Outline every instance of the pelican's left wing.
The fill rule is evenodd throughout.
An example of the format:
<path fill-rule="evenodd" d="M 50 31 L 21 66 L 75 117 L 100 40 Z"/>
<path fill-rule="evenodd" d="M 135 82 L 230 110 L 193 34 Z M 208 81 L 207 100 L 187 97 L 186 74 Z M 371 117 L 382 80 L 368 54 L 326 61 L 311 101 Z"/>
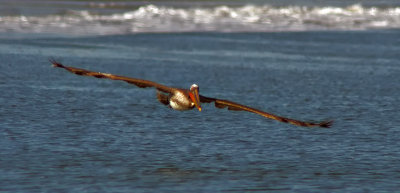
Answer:
<path fill-rule="evenodd" d="M 325 121 L 316 123 L 312 122 L 306 122 L 288 118 L 279 116 L 256 109 L 243 105 L 236 103 L 231 101 L 213 98 L 202 96 L 200 94 L 200 102 L 203 103 L 209 103 L 213 102 L 215 103 L 215 107 L 220 108 L 228 108 L 228 110 L 241 111 L 246 111 L 258 114 L 264 117 L 276 120 L 282 122 L 288 123 L 299 126 L 308 127 L 323 127 L 327 128 L 331 126 L 332 125 L 332 121 Z"/>
<path fill-rule="evenodd" d="M 146 80 L 127 77 L 121 76 L 105 73 L 89 71 L 88 70 L 72 67 L 65 66 L 62 64 L 54 60 L 50 60 L 54 67 L 64 68 L 72 73 L 83 76 L 90 76 L 98 78 L 106 78 L 114 80 L 119 80 L 124 81 L 128 83 L 133 84 L 141 88 L 151 87 L 155 87 L 158 90 L 167 93 L 171 93 L 177 89 L 175 88 L 169 87 L 158 83 Z"/>

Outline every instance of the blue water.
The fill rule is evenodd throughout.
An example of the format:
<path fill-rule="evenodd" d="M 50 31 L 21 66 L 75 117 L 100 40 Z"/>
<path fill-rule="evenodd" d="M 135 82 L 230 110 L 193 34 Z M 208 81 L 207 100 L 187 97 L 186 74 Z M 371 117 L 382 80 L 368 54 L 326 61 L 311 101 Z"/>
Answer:
<path fill-rule="evenodd" d="M 369 30 L 365 31 L 327 31 L 260 33 L 188 33 L 142 34 L 84 37 L 75 37 L 52 34 L 29 34 L 1 33 L 0 38 L 0 188 L 1 192 L 251 192 L 394 192 L 400 189 L 400 136 L 399 132 L 400 60 L 400 34 L 398 30 Z M 203 105 L 203 111 L 177 112 L 165 107 L 156 100 L 155 89 L 141 89 L 123 82 L 76 76 L 61 69 L 51 68 L 48 58 L 53 58 L 67 65 L 150 80 L 177 87 L 187 88 L 194 83 L 198 84 L 202 95 L 231 100 L 284 116 L 304 120 L 317 120 L 334 119 L 334 124 L 331 129 L 304 128 L 277 122 L 249 113 L 215 109 L 213 105 Z"/>
<path fill-rule="evenodd" d="M 397 192 L 400 188 L 399 84 L 400 80 L 400 3 L 396 0 L 356 0 L 242 1 L 90 1 L 63 0 L 53 1 L 0 0 L 0 113 L 0 192 L 256 192 Z M 50 66 L 49 57 L 67 65 L 150 80 L 171 86 L 187 88 L 194 83 L 198 84 L 202 95 L 230 100 L 283 116 L 308 121 L 335 120 L 331 129 L 304 128 L 277 122 L 254 114 L 216 109 L 212 104 L 204 104 L 202 112 L 195 111 L 177 112 L 165 107 L 156 100 L 155 89 L 143 89 L 121 82 L 77 76 Z"/>

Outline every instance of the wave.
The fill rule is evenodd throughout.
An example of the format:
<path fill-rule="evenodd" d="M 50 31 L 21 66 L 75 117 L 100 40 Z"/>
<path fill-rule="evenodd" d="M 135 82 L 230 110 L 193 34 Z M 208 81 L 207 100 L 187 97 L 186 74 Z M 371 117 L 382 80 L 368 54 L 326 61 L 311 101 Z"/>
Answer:
<path fill-rule="evenodd" d="M 177 8 L 162 6 L 148 5 L 140 7 L 136 10 L 119 13 L 109 14 L 100 14 L 86 10 L 76 11 L 69 11 L 62 13 L 43 16 L 0 16 L 0 32 L 52 33 L 56 33 L 82 35 L 96 35 L 125 34 L 149 32 L 202 32 L 207 31 L 230 32 L 254 32 L 277 31 L 296 31 L 319 30 L 360 30 L 373 29 L 400 28 L 400 7 L 390 7 L 386 8 L 370 7 L 364 7 L 358 4 L 346 7 L 317 7 L 297 6 L 275 7 L 267 5 L 247 5 L 238 7 L 222 6 L 218 6 L 206 8 Z"/>

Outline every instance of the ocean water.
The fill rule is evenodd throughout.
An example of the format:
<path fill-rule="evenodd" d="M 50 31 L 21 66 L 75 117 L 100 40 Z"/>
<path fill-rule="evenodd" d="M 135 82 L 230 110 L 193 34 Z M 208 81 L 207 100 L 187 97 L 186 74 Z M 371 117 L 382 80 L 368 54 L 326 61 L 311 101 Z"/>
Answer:
<path fill-rule="evenodd" d="M 400 28 L 400 3 L 396 0 L 366 0 L 362 1 L 348 0 L 340 0 L 320 1 L 310 0 L 260 1 L 256 0 L 244 1 L 117 1 L 67 1 L 15 0 L 17 1 L 0 0 L 0 32 L 39 33 L 47 33 L 85 35 L 104 35 L 127 34 L 149 32 L 260 32 L 283 31 L 338 30 L 358 30 Z"/>
<path fill-rule="evenodd" d="M 394 25 L 343 29 L 338 27 L 324 28 L 304 26 L 300 29 L 289 27 L 277 30 L 248 28 L 247 24 L 241 23 L 241 28 L 207 30 L 215 19 L 194 30 L 176 30 L 168 24 L 161 30 L 149 30 L 116 32 L 121 27 L 112 22 L 75 23 L 65 27 L 56 27 L 63 21 L 53 21 L 43 24 L 27 22 L 25 28 L 18 28 L 20 20 L 6 21 L 2 15 L 0 21 L 0 137 L 0 192 L 286 192 L 397 192 L 400 187 L 400 136 L 399 132 L 400 76 L 400 30 Z M 66 65 L 150 80 L 174 87 L 189 88 L 192 83 L 199 84 L 201 95 L 230 100 L 280 115 L 302 120 L 334 120 L 333 126 L 328 129 L 297 127 L 264 118 L 255 114 L 217 109 L 211 104 L 204 104 L 202 112 L 194 111 L 177 112 L 157 102 L 155 89 L 142 89 L 122 82 L 77 76 L 61 69 L 51 67 L 48 58 L 53 58 Z M 286 7 L 312 6 L 306 0 L 296 4 L 288 1 L 283 6 L 274 1 L 267 5 L 254 0 L 252 5 L 244 3 L 230 4 L 218 1 L 205 3 L 195 2 L 145 5 L 137 1 L 122 1 L 127 5 L 116 8 L 106 4 L 91 10 L 83 1 L 58 1 L 58 5 L 51 5 L 63 11 L 54 13 L 63 18 L 71 12 L 96 12 L 103 17 L 126 14 L 146 8 L 214 10 L 223 5 L 233 10 L 253 5 L 255 9 L 271 6 L 276 10 Z M 329 1 L 315 5 L 322 9 L 332 6 L 345 11 L 355 6 L 362 9 L 398 10 L 396 2 L 386 1 L 366 1 L 362 4 L 345 1 Z M 13 4 L 2 4 L 14 8 L 6 17 L 15 19 L 20 17 L 46 19 L 52 11 L 36 7 L 27 12 L 28 1 L 17 1 Z M 393 15 L 389 22 L 398 20 L 400 16 Z M 229 27 L 229 21 L 219 21 Z"/>

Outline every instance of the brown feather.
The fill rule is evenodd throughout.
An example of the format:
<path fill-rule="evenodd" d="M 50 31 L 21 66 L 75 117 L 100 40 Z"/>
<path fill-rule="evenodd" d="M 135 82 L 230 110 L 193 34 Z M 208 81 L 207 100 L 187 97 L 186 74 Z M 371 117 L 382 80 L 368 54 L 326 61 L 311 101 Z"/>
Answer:
<path fill-rule="evenodd" d="M 158 91 L 157 92 L 157 100 L 161 103 L 165 105 L 169 105 L 169 96 Z"/>
<path fill-rule="evenodd" d="M 332 125 L 332 121 L 320 122 L 319 123 L 307 122 L 297 120 L 279 116 L 265 112 L 243 105 L 231 101 L 201 96 L 200 94 L 200 103 L 209 103 L 214 102 L 216 108 L 228 108 L 228 110 L 239 111 L 246 111 L 258 114 L 264 117 L 276 120 L 282 122 L 288 123 L 299 126 L 308 127 L 314 127 L 316 126 L 328 128 Z M 151 87 L 155 87 L 159 91 L 171 94 L 180 89 L 170 87 L 156 83 L 151 81 L 121 76 L 105 73 L 89 71 L 84 69 L 77 68 L 65 66 L 60 63 L 56 61 L 51 59 L 50 61 L 54 67 L 63 68 L 67 70 L 72 73 L 83 76 L 91 76 L 97 78 L 105 78 L 115 80 L 119 80 L 124 81 L 128 83 L 133 84 L 141 88 Z M 168 96 L 157 92 L 157 99 L 162 103 L 166 105 L 169 104 Z"/>
<path fill-rule="evenodd" d="M 133 84 L 141 88 L 154 87 L 158 90 L 166 93 L 170 93 L 174 92 L 177 88 L 174 88 L 159 84 L 151 81 L 133 78 L 132 78 L 121 76 L 105 73 L 89 71 L 84 69 L 77 68 L 65 66 L 58 62 L 54 60 L 50 60 L 54 67 L 64 68 L 65 69 L 72 73 L 83 76 L 91 76 L 97 78 L 105 78 L 115 80 L 119 80 L 124 81 L 130 84 Z"/>
<path fill-rule="evenodd" d="M 320 122 L 321 123 L 306 122 L 288 118 L 261 111 L 261 110 L 256 109 L 243 105 L 236 103 L 231 101 L 218 99 L 202 96 L 200 94 L 200 102 L 205 103 L 207 103 L 214 102 L 216 107 L 219 108 L 228 108 L 228 110 L 241 111 L 246 111 L 258 114 L 264 117 L 276 120 L 281 122 L 288 123 L 299 126 L 308 127 L 313 127 L 317 126 L 327 128 L 331 126 L 332 125 L 332 121 Z"/>

